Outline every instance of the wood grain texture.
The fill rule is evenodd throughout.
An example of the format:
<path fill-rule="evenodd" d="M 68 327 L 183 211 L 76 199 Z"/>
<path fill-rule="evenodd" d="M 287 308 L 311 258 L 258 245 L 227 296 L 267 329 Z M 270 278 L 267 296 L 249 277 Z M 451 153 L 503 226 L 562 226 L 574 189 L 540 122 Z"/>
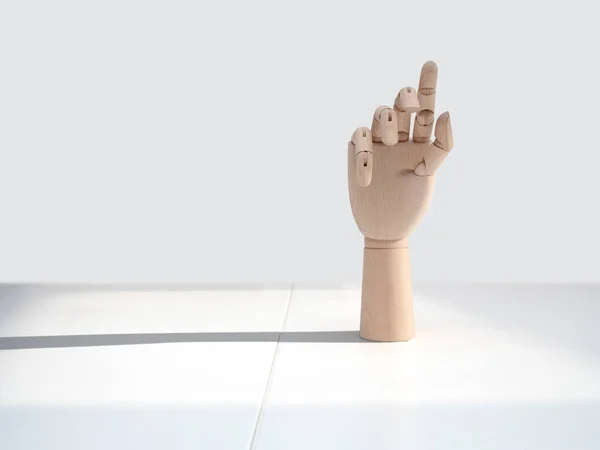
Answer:
<path fill-rule="evenodd" d="M 390 244 L 391 248 L 368 248 L 369 243 L 366 239 L 364 253 L 361 312 L 360 317 L 360 336 L 368 340 L 382 342 L 407 341 L 415 337 L 415 324 L 408 247 L 405 240 Z"/>
<path fill-rule="evenodd" d="M 434 176 L 417 176 L 413 171 L 424 159 L 425 153 L 432 143 L 420 144 L 412 142 L 399 143 L 392 147 L 373 142 L 372 177 L 370 184 L 364 188 L 356 177 L 356 159 L 354 145 L 350 141 L 348 152 L 348 176 L 350 199 L 353 215 L 359 229 L 365 237 L 381 240 L 398 240 L 408 237 L 422 218 L 429 204 L 433 192 Z"/>

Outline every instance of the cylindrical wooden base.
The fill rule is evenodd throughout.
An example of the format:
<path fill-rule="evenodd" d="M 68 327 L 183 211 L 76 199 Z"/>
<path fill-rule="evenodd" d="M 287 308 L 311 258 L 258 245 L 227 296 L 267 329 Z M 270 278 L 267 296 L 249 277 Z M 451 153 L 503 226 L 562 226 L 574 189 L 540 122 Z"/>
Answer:
<path fill-rule="evenodd" d="M 415 337 L 414 312 L 407 241 L 378 241 L 366 238 L 365 243 L 363 269 L 361 314 L 360 323 L 360 336 L 367 340 L 383 342 L 407 341 Z"/>

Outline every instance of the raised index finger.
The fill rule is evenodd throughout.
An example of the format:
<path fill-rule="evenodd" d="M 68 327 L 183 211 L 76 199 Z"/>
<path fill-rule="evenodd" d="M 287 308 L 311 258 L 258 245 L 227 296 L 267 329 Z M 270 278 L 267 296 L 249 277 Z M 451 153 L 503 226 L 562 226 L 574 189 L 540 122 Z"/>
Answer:
<path fill-rule="evenodd" d="M 426 142 L 430 140 L 432 133 L 435 114 L 435 99 L 438 74 L 438 68 L 436 63 L 432 61 L 428 61 L 423 66 L 419 82 L 418 97 L 420 108 L 416 115 L 413 133 L 413 140 L 416 142 Z"/>

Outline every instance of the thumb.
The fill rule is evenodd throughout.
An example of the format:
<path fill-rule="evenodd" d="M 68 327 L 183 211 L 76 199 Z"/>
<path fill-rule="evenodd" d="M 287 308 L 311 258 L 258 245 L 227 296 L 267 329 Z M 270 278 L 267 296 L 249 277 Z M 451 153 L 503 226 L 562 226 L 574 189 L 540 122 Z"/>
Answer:
<path fill-rule="evenodd" d="M 414 173 L 418 176 L 430 176 L 434 174 L 448 155 L 453 146 L 453 137 L 449 112 L 445 112 L 438 118 L 435 129 L 435 141 L 424 151 L 424 160 L 415 168 Z"/>

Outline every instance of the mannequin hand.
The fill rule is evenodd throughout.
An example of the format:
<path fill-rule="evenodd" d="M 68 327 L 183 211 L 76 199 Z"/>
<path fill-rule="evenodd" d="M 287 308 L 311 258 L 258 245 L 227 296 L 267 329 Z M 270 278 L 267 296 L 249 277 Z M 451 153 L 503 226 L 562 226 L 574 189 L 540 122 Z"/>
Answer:
<path fill-rule="evenodd" d="M 363 127 L 356 130 L 348 146 L 348 175 L 351 207 L 358 228 L 365 237 L 378 240 L 401 240 L 410 235 L 425 213 L 433 192 L 435 173 L 452 148 L 453 142 L 449 112 L 441 113 L 435 125 L 435 141 L 431 140 L 434 123 L 434 110 L 438 69 L 436 63 L 429 61 L 422 67 L 418 93 L 412 88 L 404 88 L 398 94 L 393 108 L 383 106 L 376 109 L 371 130 Z M 409 139 L 412 112 L 416 112 L 413 129 L 412 139 Z"/>

